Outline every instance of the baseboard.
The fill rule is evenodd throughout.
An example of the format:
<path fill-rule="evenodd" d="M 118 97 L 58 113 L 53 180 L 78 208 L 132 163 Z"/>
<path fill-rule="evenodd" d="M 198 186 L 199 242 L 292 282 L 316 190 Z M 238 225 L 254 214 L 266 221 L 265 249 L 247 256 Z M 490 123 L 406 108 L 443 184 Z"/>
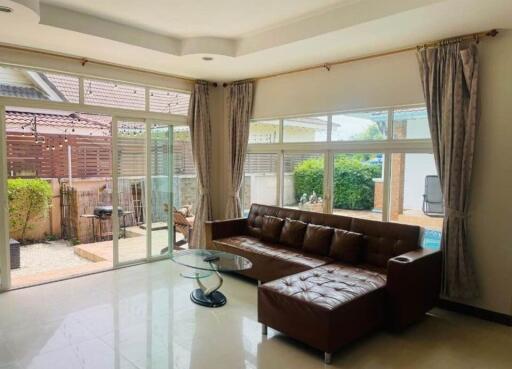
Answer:
<path fill-rule="evenodd" d="M 439 299 L 437 306 L 440 308 L 476 317 L 485 320 L 490 321 L 508 326 L 512 326 L 512 316 L 506 314 L 495 312 L 488 310 L 444 299 Z"/>

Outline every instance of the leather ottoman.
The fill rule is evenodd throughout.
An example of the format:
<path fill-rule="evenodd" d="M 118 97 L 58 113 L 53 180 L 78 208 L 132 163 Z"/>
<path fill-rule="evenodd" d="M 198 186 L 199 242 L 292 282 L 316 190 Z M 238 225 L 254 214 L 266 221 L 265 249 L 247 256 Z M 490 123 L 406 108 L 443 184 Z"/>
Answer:
<path fill-rule="evenodd" d="M 324 352 L 326 363 L 330 362 L 331 354 L 347 343 L 364 335 L 371 331 L 384 325 L 385 309 L 385 296 L 386 275 L 368 270 L 342 264 L 330 264 L 264 284 L 258 288 L 258 321 L 263 324 L 264 334 L 266 334 L 266 325 Z"/>

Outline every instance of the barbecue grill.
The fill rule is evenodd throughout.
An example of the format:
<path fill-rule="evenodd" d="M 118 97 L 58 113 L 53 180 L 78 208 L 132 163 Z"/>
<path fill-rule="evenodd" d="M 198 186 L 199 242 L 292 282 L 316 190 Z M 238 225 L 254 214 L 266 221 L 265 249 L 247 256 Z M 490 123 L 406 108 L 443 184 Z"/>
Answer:
<path fill-rule="evenodd" d="M 94 208 L 94 215 L 102 219 L 104 219 L 112 216 L 113 208 L 112 206 L 98 206 Z M 120 217 L 124 215 L 124 210 L 120 207 L 118 207 L 118 216 Z"/>

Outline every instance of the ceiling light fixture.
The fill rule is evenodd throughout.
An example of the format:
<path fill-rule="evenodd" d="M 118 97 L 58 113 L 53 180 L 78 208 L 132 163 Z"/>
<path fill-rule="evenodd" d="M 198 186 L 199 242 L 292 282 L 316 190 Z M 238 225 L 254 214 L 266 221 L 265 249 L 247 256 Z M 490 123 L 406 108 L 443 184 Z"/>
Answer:
<path fill-rule="evenodd" d="M 213 59 L 214 58 L 209 56 L 206 56 L 202 57 L 202 60 L 207 61 L 212 61 Z"/>
<path fill-rule="evenodd" d="M 12 13 L 13 11 L 13 9 L 9 7 L 5 6 L 0 6 L 0 12 L 8 13 Z"/>

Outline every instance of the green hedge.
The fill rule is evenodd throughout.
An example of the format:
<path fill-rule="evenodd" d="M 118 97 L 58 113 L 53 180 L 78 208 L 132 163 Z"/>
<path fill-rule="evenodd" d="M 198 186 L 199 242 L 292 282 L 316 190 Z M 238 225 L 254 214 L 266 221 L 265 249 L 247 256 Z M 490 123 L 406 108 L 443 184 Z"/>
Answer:
<path fill-rule="evenodd" d="M 303 161 L 294 168 L 294 185 L 296 201 L 299 201 L 304 192 L 309 197 L 314 191 L 319 197 L 323 197 L 324 164 L 322 159 L 312 158 Z"/>
<path fill-rule="evenodd" d="M 26 233 L 32 226 L 34 222 L 43 217 L 47 216 L 50 202 L 52 198 L 52 192 L 50 184 L 44 180 L 36 179 L 8 179 L 8 186 L 9 215 L 10 231 L 10 236 L 24 242 L 25 242 Z"/>
<path fill-rule="evenodd" d="M 333 203 L 335 208 L 351 209 L 358 210 L 372 209 L 374 202 L 374 178 L 380 178 L 382 168 L 380 164 L 374 164 L 366 162 L 371 158 L 367 155 L 359 154 L 353 155 L 340 155 L 336 156 L 334 168 L 334 199 Z M 298 201 L 304 193 L 310 196 L 314 190 L 318 196 L 323 197 L 324 164 L 322 159 L 306 159 L 294 168 L 294 185 L 296 200 Z"/>

